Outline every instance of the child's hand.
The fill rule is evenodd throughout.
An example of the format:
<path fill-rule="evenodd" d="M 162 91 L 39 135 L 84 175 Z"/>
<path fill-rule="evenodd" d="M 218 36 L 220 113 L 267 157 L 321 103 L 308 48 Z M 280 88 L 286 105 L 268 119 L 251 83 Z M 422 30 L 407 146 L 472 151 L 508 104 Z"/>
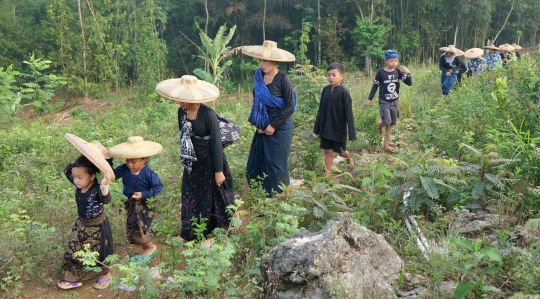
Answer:
<path fill-rule="evenodd" d="M 319 138 L 319 134 L 314 134 L 316 138 Z"/>
<path fill-rule="evenodd" d="M 369 100 L 364 103 L 364 108 L 367 108 L 368 106 L 371 102 L 371 100 Z"/>
<path fill-rule="evenodd" d="M 132 198 L 137 201 L 138 201 L 142 200 L 143 196 L 142 198 L 142 193 L 140 192 L 136 192 L 132 195 L 131 199 Z"/>
<path fill-rule="evenodd" d="M 107 173 L 105 173 L 103 178 L 101 182 L 101 185 L 106 186 L 104 185 L 108 185 L 109 181 L 113 180 L 112 179 L 111 175 Z"/>
<path fill-rule="evenodd" d="M 225 182 L 226 179 L 223 173 L 224 172 L 216 172 L 215 174 L 215 178 L 216 184 L 217 186 L 221 186 L 223 182 Z"/>
<path fill-rule="evenodd" d="M 406 73 L 410 73 L 409 69 L 408 68 L 404 66 L 400 66 L 399 68 L 401 72 Z"/>

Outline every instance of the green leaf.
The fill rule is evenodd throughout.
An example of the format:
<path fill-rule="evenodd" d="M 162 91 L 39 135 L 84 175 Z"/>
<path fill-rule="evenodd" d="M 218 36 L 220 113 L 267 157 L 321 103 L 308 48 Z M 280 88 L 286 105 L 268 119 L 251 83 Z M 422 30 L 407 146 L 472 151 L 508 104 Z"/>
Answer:
<path fill-rule="evenodd" d="M 428 177 L 420 176 L 420 179 L 423 187 L 427 192 L 428 196 L 433 199 L 439 199 L 439 195 L 436 184 L 435 183 L 432 179 Z"/>
<path fill-rule="evenodd" d="M 500 271 L 501 269 L 500 267 L 496 266 L 491 266 L 493 267 L 488 267 L 482 270 L 481 273 L 482 275 L 487 274 L 488 274 Z"/>
<path fill-rule="evenodd" d="M 480 250 L 482 244 L 482 240 L 477 238 L 476 240 L 475 238 L 475 244 L 474 251 L 476 252 Z"/>
<path fill-rule="evenodd" d="M 474 282 L 468 281 L 466 282 L 461 282 L 457 287 L 454 293 L 453 299 L 458 299 L 462 298 L 469 293 L 470 293 L 475 284 Z"/>
<path fill-rule="evenodd" d="M 485 173 L 484 176 L 492 183 L 498 188 L 501 189 L 505 186 L 504 185 L 500 179 L 495 175 L 490 173 Z"/>
<path fill-rule="evenodd" d="M 471 193 L 472 197 L 477 200 L 483 195 L 483 191 L 485 186 L 485 183 L 481 181 L 477 181 Z"/>
<path fill-rule="evenodd" d="M 461 272 L 465 274 L 472 275 L 474 275 L 474 273 L 466 267 L 462 265 L 452 265 L 452 268 Z"/>
<path fill-rule="evenodd" d="M 448 188 L 453 190 L 457 192 L 460 192 L 457 189 L 451 186 L 446 184 L 443 180 L 437 178 L 433 178 L 433 181 L 437 184 Z"/>
<path fill-rule="evenodd" d="M 490 285 L 487 285 L 482 287 L 482 291 L 483 293 L 492 292 L 501 292 L 501 290 L 495 287 Z"/>
<path fill-rule="evenodd" d="M 369 177 L 364 177 L 362 180 L 362 186 L 366 187 L 367 186 L 372 182 L 372 179 Z"/>
<path fill-rule="evenodd" d="M 497 261 L 500 265 L 502 262 L 502 256 L 498 250 L 494 248 L 488 247 L 486 247 L 482 249 L 481 253 L 486 255 L 492 260 Z"/>
<path fill-rule="evenodd" d="M 471 242 L 467 240 L 454 238 L 454 239 L 451 240 L 451 243 L 462 247 L 467 249 L 473 252 L 474 250 L 474 248 Z"/>

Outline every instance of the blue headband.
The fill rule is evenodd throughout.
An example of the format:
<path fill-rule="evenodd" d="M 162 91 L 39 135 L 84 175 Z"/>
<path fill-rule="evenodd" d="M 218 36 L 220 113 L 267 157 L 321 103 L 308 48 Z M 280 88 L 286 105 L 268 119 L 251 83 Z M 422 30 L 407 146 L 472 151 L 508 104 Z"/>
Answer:
<path fill-rule="evenodd" d="M 385 60 L 397 58 L 399 58 L 399 55 L 397 51 L 393 49 L 388 49 L 390 50 L 385 51 Z"/>

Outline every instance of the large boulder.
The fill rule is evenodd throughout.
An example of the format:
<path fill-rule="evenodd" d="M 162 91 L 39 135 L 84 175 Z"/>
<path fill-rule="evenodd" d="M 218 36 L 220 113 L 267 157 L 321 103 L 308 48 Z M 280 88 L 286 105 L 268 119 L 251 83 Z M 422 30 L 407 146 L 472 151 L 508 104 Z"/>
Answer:
<path fill-rule="evenodd" d="M 327 298 L 331 297 L 364 299 L 373 298 L 381 299 L 397 297 L 391 284 L 398 278 L 404 263 L 383 237 L 354 222 L 350 214 L 342 214 L 338 219 L 331 221 L 320 231 L 316 233 L 310 233 L 306 230 L 302 229 L 288 240 L 279 244 L 262 257 L 261 268 L 263 275 L 262 285 L 268 298 Z"/>

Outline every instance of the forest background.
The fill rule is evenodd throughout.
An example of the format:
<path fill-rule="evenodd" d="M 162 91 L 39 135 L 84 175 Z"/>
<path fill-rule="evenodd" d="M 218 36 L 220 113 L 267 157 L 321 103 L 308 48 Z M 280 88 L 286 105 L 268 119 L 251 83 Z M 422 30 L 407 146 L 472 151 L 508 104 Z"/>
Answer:
<path fill-rule="evenodd" d="M 401 54 L 401 62 L 405 64 L 434 62 L 439 56 L 438 48 L 452 43 L 463 50 L 488 44 L 517 43 L 526 46 L 536 45 L 540 24 L 536 21 L 540 11 L 540 3 L 535 0 L 462 0 L 453 1 L 433 0 L 257 0 L 250 1 L 170 0 L 97 1 L 90 0 L 0 0 L 0 66 L 6 68 L 12 64 L 14 70 L 22 70 L 24 60 L 28 60 L 29 54 L 52 61 L 52 68 L 68 80 L 67 89 L 71 92 L 78 91 L 98 95 L 102 92 L 135 85 L 149 89 L 162 79 L 192 73 L 194 69 L 204 67 L 204 61 L 192 57 L 201 54 L 197 46 L 199 39 L 199 28 L 213 37 L 221 25 L 236 26 L 236 32 L 230 46 L 235 47 L 251 44 L 261 44 L 264 39 L 275 40 L 279 46 L 296 53 L 298 63 L 310 62 L 317 66 L 323 66 L 332 61 L 342 61 L 349 71 L 363 69 L 370 72 L 373 60 L 376 68 L 381 65 L 383 49 L 395 47 Z M 230 56 L 233 63 L 224 75 L 230 87 L 251 77 L 255 62 L 240 55 Z"/>

